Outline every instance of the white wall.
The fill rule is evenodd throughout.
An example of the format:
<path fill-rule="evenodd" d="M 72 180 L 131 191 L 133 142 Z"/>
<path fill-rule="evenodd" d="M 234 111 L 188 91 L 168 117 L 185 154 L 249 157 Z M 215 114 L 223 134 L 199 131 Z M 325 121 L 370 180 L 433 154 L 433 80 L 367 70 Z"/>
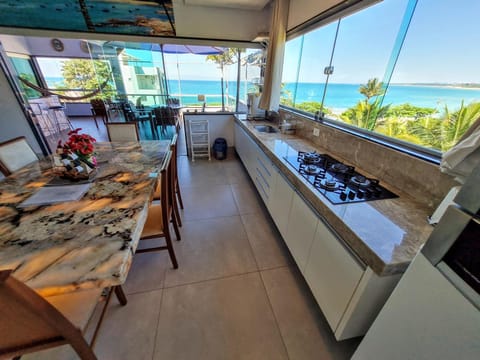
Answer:
<path fill-rule="evenodd" d="M 0 142 L 5 141 L 18 136 L 25 136 L 30 145 L 37 154 L 41 154 L 41 150 L 25 117 L 23 112 L 14 95 L 8 82 L 3 70 L 0 70 Z"/>
<path fill-rule="evenodd" d="M 226 39 L 242 41 L 252 41 L 259 32 L 268 32 L 270 25 L 270 18 L 271 10 L 269 6 L 260 11 L 213 7 L 191 6 L 185 5 L 182 0 L 173 0 L 175 22 L 176 28 L 177 36 L 188 37 L 222 39 Z"/>
<path fill-rule="evenodd" d="M 296 26 L 306 21 L 330 8 L 343 1 L 341 0 L 324 0 L 320 1 L 304 0 L 290 0 L 289 12 L 287 29 L 291 29 Z"/>
<path fill-rule="evenodd" d="M 27 39 L 22 36 L 6 35 L 1 35 L 0 40 L 2 44 L 5 51 L 17 53 L 22 54 L 28 54 L 30 53 L 29 46 L 26 40 Z"/>

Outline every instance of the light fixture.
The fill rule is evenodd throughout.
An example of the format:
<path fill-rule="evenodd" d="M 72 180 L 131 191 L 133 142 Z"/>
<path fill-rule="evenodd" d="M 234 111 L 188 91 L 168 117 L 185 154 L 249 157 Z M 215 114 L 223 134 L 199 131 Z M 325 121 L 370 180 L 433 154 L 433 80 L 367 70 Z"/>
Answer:
<path fill-rule="evenodd" d="M 269 38 L 269 34 L 266 32 L 259 32 L 256 36 L 252 41 L 253 42 L 257 42 L 261 43 L 268 42 Z"/>

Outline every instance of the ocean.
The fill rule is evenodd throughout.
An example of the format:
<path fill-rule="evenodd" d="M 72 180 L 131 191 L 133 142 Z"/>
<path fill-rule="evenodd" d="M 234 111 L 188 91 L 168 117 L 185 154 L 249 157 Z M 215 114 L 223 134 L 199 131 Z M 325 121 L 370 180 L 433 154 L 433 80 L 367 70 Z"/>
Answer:
<path fill-rule="evenodd" d="M 390 85 L 384 99 L 384 105 L 390 104 L 395 105 L 407 103 L 415 106 L 435 108 L 441 111 L 446 106 L 451 110 L 459 108 L 462 101 L 466 104 L 473 102 L 480 102 L 480 89 L 471 89 L 442 86 L 408 85 Z M 202 94 L 206 95 L 206 103 L 221 103 L 221 80 L 216 81 L 194 80 L 169 80 L 168 85 L 171 96 L 180 98 L 183 105 L 199 103 L 197 95 Z M 337 112 L 351 107 L 364 98 L 359 92 L 360 84 L 343 84 L 329 83 L 325 99 L 325 106 Z M 297 104 L 304 102 L 321 102 L 324 88 L 324 83 L 284 83 L 283 92 L 290 94 L 292 100 Z M 236 82 L 224 82 L 224 93 L 232 97 L 236 97 Z M 254 91 L 255 87 L 251 84 L 246 85 L 243 81 L 240 86 L 240 98 L 246 98 L 247 92 Z M 61 77 L 57 78 L 46 78 L 49 87 L 53 88 L 63 82 Z"/>

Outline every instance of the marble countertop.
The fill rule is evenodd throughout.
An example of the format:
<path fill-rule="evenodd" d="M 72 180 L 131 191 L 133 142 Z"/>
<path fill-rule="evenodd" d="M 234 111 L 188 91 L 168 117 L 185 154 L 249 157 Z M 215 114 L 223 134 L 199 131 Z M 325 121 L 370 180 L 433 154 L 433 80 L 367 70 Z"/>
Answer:
<path fill-rule="evenodd" d="M 142 142 L 98 143 L 94 146 L 98 161 L 97 172 L 89 190 L 80 200 L 44 206 L 18 207 L 18 205 L 54 178 L 51 168 L 51 162 L 47 159 L 31 164 L 0 182 L 0 269 L 13 269 L 14 276 L 45 296 L 72 291 L 82 288 L 105 287 L 122 284 L 126 279 L 146 218 L 150 199 L 156 180 L 153 175 L 159 171 L 170 145 L 170 141 L 140 141 Z"/>
<path fill-rule="evenodd" d="M 382 185 L 397 194 L 398 198 L 347 204 L 332 204 L 301 176 L 296 171 L 283 157 L 297 154 L 298 151 L 315 151 L 328 154 L 349 165 L 348 159 L 343 159 L 335 154 L 330 153 L 306 140 L 292 135 L 286 135 L 279 133 L 261 133 L 255 130 L 254 126 L 264 123 L 247 121 L 239 115 L 234 120 L 244 128 L 272 161 L 278 167 L 294 186 L 311 204 L 318 213 L 323 218 L 366 265 L 372 268 L 375 273 L 382 276 L 400 273 L 404 272 L 408 265 L 428 238 L 433 228 L 427 221 L 430 210 L 424 205 L 416 201 L 410 196 L 382 181 Z M 359 169 L 361 173 L 372 176 L 368 173 Z"/>

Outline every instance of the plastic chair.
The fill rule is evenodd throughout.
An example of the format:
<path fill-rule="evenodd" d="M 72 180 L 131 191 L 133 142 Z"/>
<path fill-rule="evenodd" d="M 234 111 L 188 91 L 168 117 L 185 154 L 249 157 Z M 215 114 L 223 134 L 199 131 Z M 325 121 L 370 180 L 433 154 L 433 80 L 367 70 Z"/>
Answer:
<path fill-rule="evenodd" d="M 170 222 L 172 222 L 176 235 L 177 241 L 181 240 L 179 231 L 177 221 L 174 215 L 173 204 L 173 184 L 172 153 L 170 150 L 166 155 L 164 163 L 160 172 L 160 185 L 161 189 L 160 204 L 151 203 L 149 207 L 147 219 L 140 238 L 140 241 L 164 237 L 167 245 L 138 249 L 138 247 L 136 253 L 149 252 L 163 250 L 168 250 L 173 267 L 177 269 L 178 265 L 173 246 L 170 231 Z"/>
<path fill-rule="evenodd" d="M 25 137 L 21 136 L 7 141 L 0 144 L 0 171 L 6 176 L 33 162 L 38 161 L 38 157 L 27 142 Z"/>
<path fill-rule="evenodd" d="M 106 124 L 109 141 L 139 141 L 139 135 L 137 126 L 137 122 L 126 122 L 122 123 L 108 123 Z"/>

